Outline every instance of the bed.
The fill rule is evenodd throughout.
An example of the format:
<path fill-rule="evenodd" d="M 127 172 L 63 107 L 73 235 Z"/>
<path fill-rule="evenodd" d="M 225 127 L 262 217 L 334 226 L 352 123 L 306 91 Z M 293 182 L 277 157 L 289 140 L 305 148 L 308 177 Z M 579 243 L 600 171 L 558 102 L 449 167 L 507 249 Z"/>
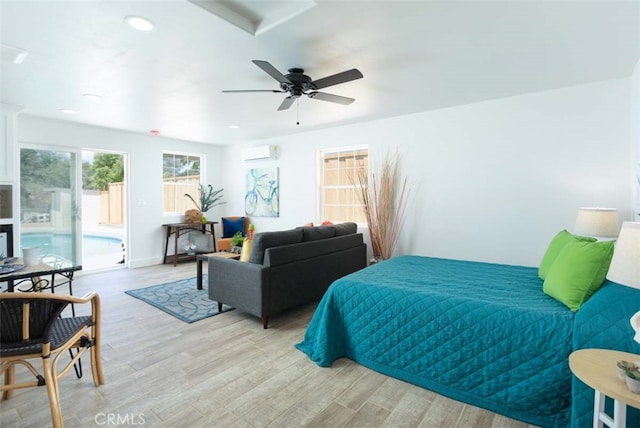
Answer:
<path fill-rule="evenodd" d="M 572 376 L 568 364 L 568 356 L 574 349 L 598 347 L 639 353 L 628 319 L 640 308 L 640 291 L 607 281 L 576 313 L 542 292 L 542 282 L 536 268 L 413 256 L 401 256 L 369 267 L 335 281 L 330 287 L 317 307 L 302 342 L 295 346 L 319 366 L 328 367 L 338 358 L 346 357 L 379 372 L 434 391 L 449 397 L 532 424 L 542 426 L 588 426 L 591 422 L 593 391 Z"/>

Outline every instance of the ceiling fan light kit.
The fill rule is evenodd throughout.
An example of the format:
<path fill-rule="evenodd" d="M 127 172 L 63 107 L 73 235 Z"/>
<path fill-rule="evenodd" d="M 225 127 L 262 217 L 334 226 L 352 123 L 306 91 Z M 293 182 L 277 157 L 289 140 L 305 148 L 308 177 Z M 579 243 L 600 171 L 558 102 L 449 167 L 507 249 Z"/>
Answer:
<path fill-rule="evenodd" d="M 345 105 L 351 104 L 355 99 L 347 97 L 317 91 L 316 90 L 363 78 L 363 74 L 355 68 L 313 81 L 308 75 L 304 74 L 304 69 L 300 68 L 290 68 L 285 76 L 280 72 L 267 61 L 257 60 L 253 60 L 254 65 L 255 64 L 279 83 L 280 90 L 222 90 L 226 93 L 257 92 L 287 93 L 289 94 L 282 102 L 278 108 L 278 111 L 286 110 L 290 108 L 294 101 L 304 95 L 312 99 L 330 102 Z"/>

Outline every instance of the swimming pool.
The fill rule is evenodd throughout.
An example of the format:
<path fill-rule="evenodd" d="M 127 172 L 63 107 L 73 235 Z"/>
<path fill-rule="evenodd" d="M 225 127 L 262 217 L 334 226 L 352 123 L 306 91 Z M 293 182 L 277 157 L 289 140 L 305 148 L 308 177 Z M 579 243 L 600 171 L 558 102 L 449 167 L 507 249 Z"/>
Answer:
<path fill-rule="evenodd" d="M 40 233 L 28 234 L 21 234 L 20 242 L 21 248 L 30 247 L 41 247 L 41 255 L 54 254 L 70 260 L 73 260 L 72 247 L 72 239 L 70 234 Z M 117 253 L 121 254 L 122 250 L 121 246 L 122 240 L 118 238 L 92 235 L 83 235 L 83 248 L 84 254 L 92 255 Z"/>

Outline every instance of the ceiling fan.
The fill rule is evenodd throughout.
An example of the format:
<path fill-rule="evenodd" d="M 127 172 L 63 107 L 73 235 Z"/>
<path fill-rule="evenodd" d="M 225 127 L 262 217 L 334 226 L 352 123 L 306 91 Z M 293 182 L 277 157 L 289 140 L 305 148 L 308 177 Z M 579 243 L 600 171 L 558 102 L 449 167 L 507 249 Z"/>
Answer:
<path fill-rule="evenodd" d="M 304 70 L 300 68 L 290 68 L 288 74 L 284 75 L 281 73 L 267 61 L 255 60 L 251 61 L 280 83 L 280 90 L 224 90 L 221 92 L 230 93 L 256 92 L 289 93 L 280 105 L 278 110 L 286 110 L 293 104 L 295 100 L 303 95 L 305 95 L 312 99 L 326 101 L 346 105 L 351 104 L 355 99 L 347 97 L 316 91 L 320 89 L 362 78 L 364 77 L 361 72 L 355 68 L 316 80 L 313 80 L 308 76 L 304 74 Z"/>

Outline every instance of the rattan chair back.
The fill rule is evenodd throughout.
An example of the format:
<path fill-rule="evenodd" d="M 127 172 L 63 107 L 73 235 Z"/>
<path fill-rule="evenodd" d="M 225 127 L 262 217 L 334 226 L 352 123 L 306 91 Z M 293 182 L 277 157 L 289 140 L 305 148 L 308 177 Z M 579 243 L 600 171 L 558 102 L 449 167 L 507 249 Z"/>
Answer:
<path fill-rule="evenodd" d="M 63 424 L 58 385 L 58 379 L 65 375 L 71 368 L 80 362 L 80 357 L 89 349 L 93 379 L 96 386 L 104 383 L 100 354 L 100 299 L 95 292 L 81 298 L 59 294 L 10 292 L 12 293 L 0 293 L 0 371 L 4 377 L 4 381 L 0 388 L 3 393 L 3 399 L 9 399 L 14 389 L 46 385 L 54 428 L 61 428 Z M 91 304 L 91 316 L 60 317 L 64 310 L 69 304 Z M 26 367 L 36 379 L 30 381 L 16 382 L 15 372 L 16 366 Z M 67 352 L 71 354 L 70 360 L 58 371 L 57 367 L 58 359 Z M 42 364 L 42 375 L 29 360 L 39 358 Z"/>
<path fill-rule="evenodd" d="M 0 299 L 0 356 L 13 353 L 23 347 L 39 343 L 45 343 L 50 341 L 50 335 L 53 324 L 68 304 L 66 301 L 35 299 L 26 297 L 18 299 Z"/>

